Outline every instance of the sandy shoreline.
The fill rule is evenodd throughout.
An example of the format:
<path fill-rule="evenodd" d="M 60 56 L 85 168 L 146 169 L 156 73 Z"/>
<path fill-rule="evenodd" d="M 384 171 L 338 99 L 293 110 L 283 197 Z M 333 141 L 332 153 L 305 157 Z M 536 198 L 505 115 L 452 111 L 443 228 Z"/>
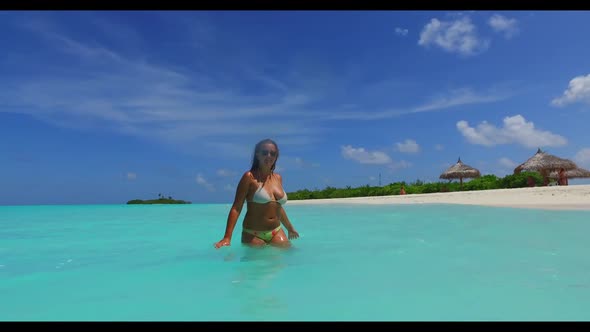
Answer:
<path fill-rule="evenodd" d="M 300 200 L 290 200 L 288 205 L 338 204 L 459 204 L 503 207 L 526 208 L 556 210 L 590 210 L 590 185 L 572 185 L 568 186 L 556 186 L 525 188 L 456 192 L 421 194 L 366 197 L 326 199 Z"/>

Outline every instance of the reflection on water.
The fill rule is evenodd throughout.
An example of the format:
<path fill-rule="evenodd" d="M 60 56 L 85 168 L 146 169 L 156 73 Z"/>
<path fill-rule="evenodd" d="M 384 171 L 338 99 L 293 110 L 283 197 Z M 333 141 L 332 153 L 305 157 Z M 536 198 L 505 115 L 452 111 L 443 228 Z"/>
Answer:
<path fill-rule="evenodd" d="M 237 253 L 233 253 L 233 261 L 238 256 L 238 264 L 236 264 L 235 275 L 232 279 L 232 289 L 231 294 L 241 302 L 241 314 L 252 315 L 251 319 L 262 320 L 277 320 L 275 314 L 282 316 L 287 309 L 287 302 L 283 299 L 280 287 L 279 277 L 281 272 L 288 265 L 286 260 L 290 249 L 279 248 L 268 246 L 260 248 L 247 247 L 245 246 Z"/>

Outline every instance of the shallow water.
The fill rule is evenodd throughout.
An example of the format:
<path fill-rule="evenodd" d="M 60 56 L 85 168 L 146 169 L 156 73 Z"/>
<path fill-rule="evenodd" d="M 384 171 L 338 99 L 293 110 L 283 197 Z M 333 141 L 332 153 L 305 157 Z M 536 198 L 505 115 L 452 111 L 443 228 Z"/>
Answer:
<path fill-rule="evenodd" d="M 590 211 L 551 211 L 448 205 L 389 206 L 385 205 L 285 206 L 290 218 L 301 235 L 288 250 L 269 247 L 259 249 L 244 247 L 239 242 L 242 216 L 236 229 L 232 246 L 216 250 L 212 245 L 223 236 L 229 204 L 214 205 L 150 206 L 107 205 L 99 206 L 30 206 L 0 207 L 0 320 L 132 320 L 189 320 L 194 321 L 243 320 L 332 320 L 590 320 L 590 262 L 587 258 Z"/>

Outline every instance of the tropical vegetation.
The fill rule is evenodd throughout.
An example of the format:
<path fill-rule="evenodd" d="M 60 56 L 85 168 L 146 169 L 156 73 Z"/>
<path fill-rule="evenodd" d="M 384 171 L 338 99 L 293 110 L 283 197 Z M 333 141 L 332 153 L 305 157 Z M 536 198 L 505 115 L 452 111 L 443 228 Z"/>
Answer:
<path fill-rule="evenodd" d="M 468 191 L 479 190 L 499 189 L 527 187 L 530 176 L 534 181 L 536 186 L 541 186 L 543 182 L 541 175 L 536 172 L 524 172 L 517 174 L 511 174 L 501 178 L 492 174 L 479 177 L 463 183 L 462 190 L 459 182 L 443 181 L 427 183 L 418 179 L 414 183 L 396 182 L 383 186 L 371 186 L 367 185 L 354 188 L 350 186 L 343 188 L 337 188 L 329 186 L 321 190 L 317 189 L 313 190 L 305 189 L 288 193 L 289 200 L 317 199 L 357 197 L 377 196 L 398 195 L 403 185 L 407 194 L 421 194 L 443 192 Z"/>
<path fill-rule="evenodd" d="M 158 193 L 158 199 L 154 199 L 146 200 L 136 199 L 128 201 L 127 204 L 191 204 L 191 202 L 182 200 L 178 200 L 174 199 L 170 196 L 166 197 L 164 196 L 160 193 L 159 195 Z"/>

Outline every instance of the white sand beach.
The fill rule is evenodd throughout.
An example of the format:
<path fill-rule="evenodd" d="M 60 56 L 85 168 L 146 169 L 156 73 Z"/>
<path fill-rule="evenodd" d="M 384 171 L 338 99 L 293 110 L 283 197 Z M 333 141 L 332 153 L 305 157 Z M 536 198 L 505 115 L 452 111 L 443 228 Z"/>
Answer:
<path fill-rule="evenodd" d="M 590 185 L 570 185 L 568 186 L 555 186 L 523 188 L 456 192 L 440 193 L 397 195 L 388 196 L 322 199 L 289 201 L 289 205 L 330 204 L 461 204 L 503 207 L 526 208 L 558 210 L 590 210 Z"/>

